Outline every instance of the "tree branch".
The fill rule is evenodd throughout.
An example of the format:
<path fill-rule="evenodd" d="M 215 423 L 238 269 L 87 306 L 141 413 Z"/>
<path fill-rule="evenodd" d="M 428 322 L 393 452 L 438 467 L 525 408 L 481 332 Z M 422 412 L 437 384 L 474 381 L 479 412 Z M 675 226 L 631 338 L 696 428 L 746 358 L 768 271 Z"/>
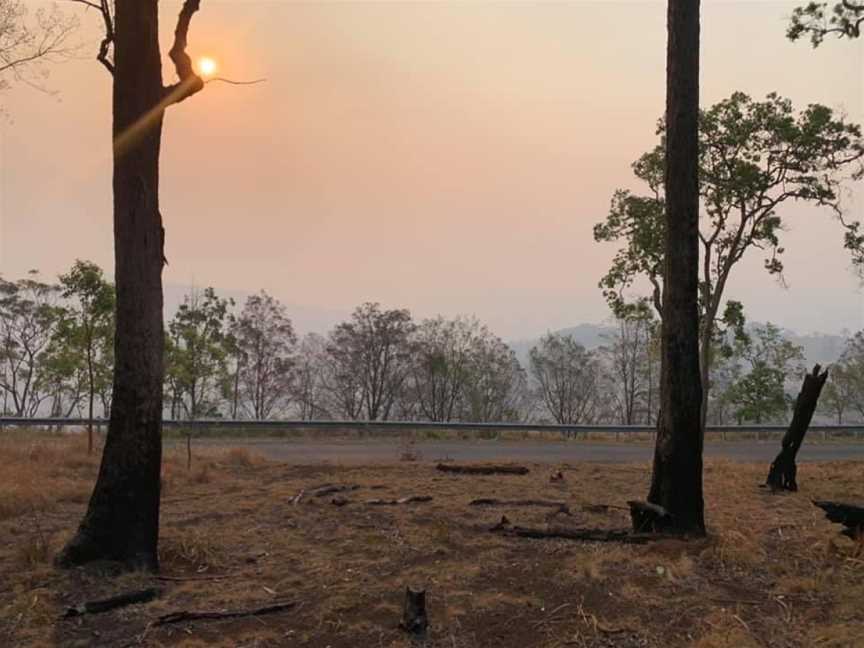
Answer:
<path fill-rule="evenodd" d="M 179 81 L 175 84 L 164 88 L 165 104 L 169 105 L 180 102 L 200 91 L 204 86 L 203 80 L 195 73 L 191 59 L 186 51 L 188 43 L 188 33 L 192 17 L 200 9 L 200 0 L 185 0 L 178 17 L 175 33 L 175 40 L 169 52 L 169 56 L 174 64 Z"/>

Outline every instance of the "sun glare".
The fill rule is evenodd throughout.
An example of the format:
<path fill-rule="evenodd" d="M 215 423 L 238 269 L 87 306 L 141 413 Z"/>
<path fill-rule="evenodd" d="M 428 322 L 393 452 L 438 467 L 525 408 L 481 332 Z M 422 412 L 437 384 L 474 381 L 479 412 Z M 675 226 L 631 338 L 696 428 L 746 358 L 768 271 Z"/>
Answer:
<path fill-rule="evenodd" d="M 199 73 L 203 76 L 206 77 L 212 76 L 216 72 L 217 66 L 216 62 L 214 59 L 207 57 L 203 57 L 199 59 L 198 64 Z"/>

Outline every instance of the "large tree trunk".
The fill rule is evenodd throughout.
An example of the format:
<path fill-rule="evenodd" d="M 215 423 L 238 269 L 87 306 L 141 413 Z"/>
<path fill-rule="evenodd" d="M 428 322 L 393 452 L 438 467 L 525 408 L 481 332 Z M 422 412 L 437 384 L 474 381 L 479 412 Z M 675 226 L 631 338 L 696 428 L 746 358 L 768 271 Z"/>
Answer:
<path fill-rule="evenodd" d="M 702 487 L 702 459 L 703 437 L 701 422 L 702 391 L 699 365 L 698 264 L 698 111 L 699 89 L 699 0 L 668 0 L 668 15 L 665 210 L 666 226 L 662 332 L 661 403 L 652 479 L 648 501 L 664 509 L 668 515 L 658 516 L 651 525 L 652 530 L 704 534 L 704 511 Z"/>
<path fill-rule="evenodd" d="M 113 172 L 116 302 L 115 368 L 110 422 L 99 475 L 87 511 L 77 533 L 57 558 L 58 565 L 68 566 L 98 559 L 117 560 L 133 568 L 158 569 L 157 543 L 159 528 L 163 346 L 162 296 L 163 232 L 158 203 L 158 167 L 163 111 L 163 92 L 158 34 L 158 0 L 117 0 L 115 20 L 113 106 L 114 168 Z"/>
<path fill-rule="evenodd" d="M 771 465 L 766 483 L 772 490 L 781 490 L 798 491 L 796 478 L 797 467 L 795 462 L 797 455 L 817 406 L 819 397 L 828 376 L 828 371 L 820 372 L 820 365 L 816 364 L 811 373 L 805 375 L 802 387 L 795 404 L 793 418 L 782 440 L 780 452 Z"/>

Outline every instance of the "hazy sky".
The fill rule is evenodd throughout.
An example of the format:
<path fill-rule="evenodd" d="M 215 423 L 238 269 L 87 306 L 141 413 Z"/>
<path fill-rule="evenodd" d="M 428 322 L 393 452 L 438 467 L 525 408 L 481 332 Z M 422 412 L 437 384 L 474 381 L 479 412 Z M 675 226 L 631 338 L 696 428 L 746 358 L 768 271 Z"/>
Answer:
<path fill-rule="evenodd" d="M 263 287 L 300 312 L 347 312 L 366 299 L 411 309 L 415 315 L 474 313 L 505 338 L 524 337 L 577 323 L 600 321 L 609 315 L 597 286 L 615 247 L 593 243 L 592 226 L 605 217 L 614 189 L 635 188 L 629 164 L 657 141 L 653 132 L 665 100 L 665 2 L 273 2 L 205 0 L 191 27 L 190 54 L 216 58 L 222 75 L 240 79 L 268 77 L 265 84 L 244 87 L 210 84 L 203 93 L 168 111 L 163 139 L 161 204 L 167 232 L 166 282 L 251 292 Z M 82 257 L 113 267 L 110 203 L 110 78 L 89 56 L 54 67 L 47 83 L 54 97 L 20 86 L 0 95 L 7 117 L 0 124 L 0 271 L 9 279 L 35 267 L 52 276 Z M 817 50 L 783 37 L 794 2 L 703 2 L 702 104 L 707 106 L 740 89 L 758 98 L 776 90 L 799 106 L 818 101 L 843 110 L 855 121 L 864 121 L 864 64 L 862 42 L 827 42 Z M 864 327 L 864 299 L 849 269 L 839 226 L 820 210 L 792 206 L 785 240 L 788 290 L 766 275 L 757 255 L 738 268 L 727 294 L 743 301 L 750 317 L 802 330 L 837 331 Z M 179 2 L 161 1 L 163 52 L 167 52 Z M 95 51 L 100 20 L 94 12 L 81 12 L 82 38 Z M 863 218 L 861 190 L 849 210 Z M 173 81 L 173 69 L 166 62 L 165 82 Z"/>

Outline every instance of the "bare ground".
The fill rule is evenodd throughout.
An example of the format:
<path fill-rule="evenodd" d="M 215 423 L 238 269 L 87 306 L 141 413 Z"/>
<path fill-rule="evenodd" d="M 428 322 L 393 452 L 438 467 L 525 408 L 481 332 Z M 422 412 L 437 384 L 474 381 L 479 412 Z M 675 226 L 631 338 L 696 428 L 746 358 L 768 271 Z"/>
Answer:
<path fill-rule="evenodd" d="M 427 647 L 697 646 L 701 648 L 743 646 L 864 646 L 864 559 L 810 503 L 810 499 L 864 500 L 864 462 L 808 463 L 799 469 L 802 493 L 775 496 L 760 488 L 767 466 L 708 460 L 705 475 L 709 538 L 691 541 L 666 540 L 642 546 L 506 538 L 488 532 L 503 514 L 519 525 L 623 528 L 630 522 L 625 509 L 585 510 L 584 506 L 601 503 L 623 506 L 627 499 L 645 497 L 650 468 L 644 464 L 534 464 L 526 476 L 467 476 L 439 474 L 430 461 L 406 461 L 373 466 L 291 465 L 267 462 L 243 450 L 211 449 L 187 472 L 181 454 L 171 451 L 165 462 L 161 554 L 163 581 L 144 574 L 115 575 L 108 564 L 64 572 L 53 569 L 49 560 L 81 519 L 98 462 L 86 456 L 80 440 L 0 438 L 0 646 L 222 646 L 399 647 L 411 645 L 397 627 L 404 586 L 427 587 L 431 629 Z M 153 626 L 153 619 L 172 611 L 252 608 L 285 601 L 295 602 L 293 609 L 267 616 Z M 163 590 L 157 601 L 96 615 L 62 620 L 64 610 L 79 603 L 153 585 Z M 468 504 L 477 498 L 564 500 L 572 517 L 544 508 L 479 508 Z M 328 483 L 358 485 L 358 489 L 338 494 L 349 503 L 336 507 L 332 497 L 307 497 L 292 505 L 295 494 Z M 394 499 L 412 495 L 432 495 L 431 502 L 394 506 L 369 506 L 367 499 Z M 549 482 L 553 468 L 563 470 L 564 482 Z"/>

